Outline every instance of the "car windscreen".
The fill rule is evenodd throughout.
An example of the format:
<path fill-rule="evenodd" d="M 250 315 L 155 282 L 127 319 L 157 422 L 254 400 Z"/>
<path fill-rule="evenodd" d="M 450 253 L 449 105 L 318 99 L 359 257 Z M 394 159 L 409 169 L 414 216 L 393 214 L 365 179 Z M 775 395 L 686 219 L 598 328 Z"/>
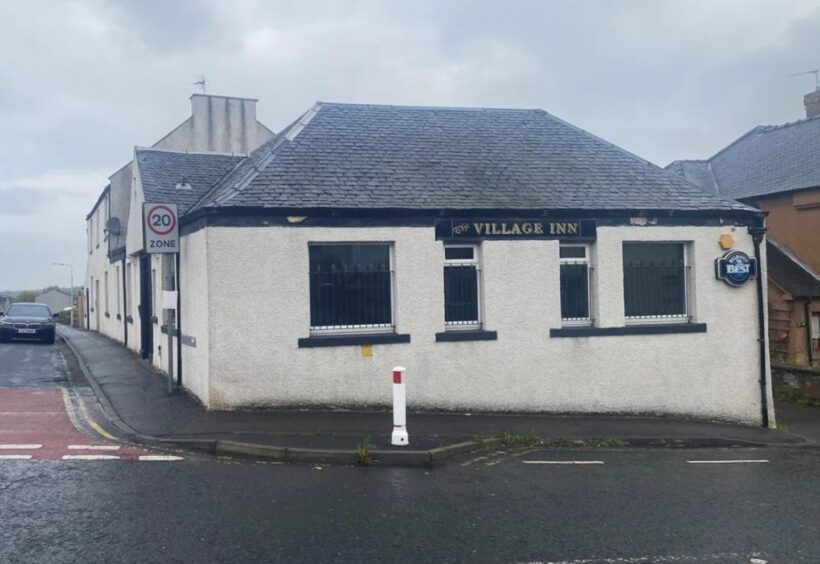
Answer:
<path fill-rule="evenodd" d="M 29 317 L 38 318 L 51 317 L 50 309 L 46 306 L 42 305 L 14 304 L 6 312 L 6 316 L 11 317 Z"/>

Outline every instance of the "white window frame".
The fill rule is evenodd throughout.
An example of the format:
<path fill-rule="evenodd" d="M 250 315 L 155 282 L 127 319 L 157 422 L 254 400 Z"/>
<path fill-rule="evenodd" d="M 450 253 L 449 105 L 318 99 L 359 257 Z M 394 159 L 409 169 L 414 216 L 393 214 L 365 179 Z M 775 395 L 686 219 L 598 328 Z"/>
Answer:
<path fill-rule="evenodd" d="M 681 246 L 683 251 L 683 272 L 684 294 L 684 313 L 671 315 L 639 316 L 625 316 L 625 324 L 631 325 L 674 324 L 681 323 L 688 323 L 692 321 L 693 317 L 691 310 L 690 312 L 691 302 L 690 298 L 691 286 L 690 261 L 689 257 L 691 242 L 683 241 L 666 241 L 662 240 L 654 241 L 630 241 L 626 240 L 622 242 L 622 250 L 624 244 L 660 244 L 667 245 L 672 244 Z M 622 254 L 621 267 L 622 273 L 624 272 L 623 267 L 623 256 Z M 625 305 L 625 295 L 624 297 L 624 307 Z"/>
<path fill-rule="evenodd" d="M 562 265 L 586 265 L 587 269 L 587 301 L 588 317 L 584 318 L 564 318 L 562 313 L 562 326 L 590 326 L 593 324 L 592 283 L 592 275 L 591 248 L 590 244 L 584 243 L 559 243 L 559 272 Z M 584 258 L 560 258 L 560 248 L 571 248 L 583 248 L 585 252 Z M 559 303 L 561 294 L 560 281 L 560 271 L 559 274 Z"/>
<path fill-rule="evenodd" d="M 376 324 L 333 326 L 309 326 L 309 335 L 313 336 L 332 335 L 353 335 L 392 334 L 396 332 L 396 287 L 394 267 L 394 259 L 395 245 L 393 241 L 334 241 L 328 242 L 317 241 L 308 243 L 308 264 L 309 260 L 309 247 L 314 246 L 388 246 L 388 270 L 390 277 L 390 308 L 391 322 L 387 324 Z M 310 295 L 310 286 L 308 292 L 308 323 L 310 323 L 311 312 Z"/>
<path fill-rule="evenodd" d="M 478 320 L 467 322 L 449 322 L 445 320 L 445 331 L 459 331 L 478 330 L 482 329 L 484 324 L 482 270 L 481 265 L 480 248 L 480 244 L 444 244 L 444 258 L 442 270 L 442 276 L 446 267 L 471 266 L 475 266 L 476 271 L 477 315 Z M 446 259 L 446 250 L 453 248 L 469 248 L 473 249 L 473 259 Z"/>

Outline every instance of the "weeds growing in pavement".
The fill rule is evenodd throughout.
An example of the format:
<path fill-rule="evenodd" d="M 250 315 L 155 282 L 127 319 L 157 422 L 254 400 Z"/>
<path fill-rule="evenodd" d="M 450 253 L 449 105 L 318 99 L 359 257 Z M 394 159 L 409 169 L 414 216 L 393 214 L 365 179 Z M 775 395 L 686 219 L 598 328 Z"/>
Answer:
<path fill-rule="evenodd" d="M 807 406 L 820 406 L 820 400 L 817 400 L 806 395 L 800 391 L 795 390 L 793 391 L 780 391 L 775 393 L 775 399 L 783 402 Z"/>
<path fill-rule="evenodd" d="M 532 447 L 541 445 L 543 442 L 540 437 L 534 434 L 530 434 L 524 435 L 507 432 L 500 437 L 505 447 Z"/>
<path fill-rule="evenodd" d="M 369 465 L 373 463 L 372 454 L 373 447 L 369 437 L 364 437 L 361 442 L 358 443 L 356 449 L 356 459 L 358 464 L 363 465 Z"/>

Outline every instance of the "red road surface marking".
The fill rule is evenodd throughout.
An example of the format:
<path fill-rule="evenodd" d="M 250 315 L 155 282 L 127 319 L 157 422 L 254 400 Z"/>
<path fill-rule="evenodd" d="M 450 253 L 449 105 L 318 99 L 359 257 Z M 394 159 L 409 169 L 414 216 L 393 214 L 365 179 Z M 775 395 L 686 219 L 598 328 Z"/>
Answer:
<path fill-rule="evenodd" d="M 106 443 L 92 439 L 74 427 L 66 411 L 62 391 L 58 389 L 0 389 L 0 444 L 11 446 L 42 445 L 42 448 L 34 449 L 27 448 L 15 449 L 3 448 L 2 455 L 30 455 L 33 460 L 60 460 L 66 455 L 78 455 L 77 449 L 68 449 L 69 445 L 104 446 Z M 135 459 L 149 451 L 132 447 L 124 446 L 114 452 L 121 459 Z"/>

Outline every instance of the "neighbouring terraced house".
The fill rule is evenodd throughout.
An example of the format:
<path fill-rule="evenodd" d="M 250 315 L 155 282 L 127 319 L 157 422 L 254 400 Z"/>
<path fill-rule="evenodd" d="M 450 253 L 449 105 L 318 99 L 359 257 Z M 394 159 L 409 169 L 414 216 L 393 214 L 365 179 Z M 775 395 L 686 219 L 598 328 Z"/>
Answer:
<path fill-rule="evenodd" d="M 766 212 L 768 267 L 769 338 L 772 362 L 785 366 L 820 367 L 820 89 L 804 96 L 806 119 L 780 125 L 757 126 L 707 160 L 675 161 L 666 167 L 703 187 L 706 193 L 739 200 Z"/>

